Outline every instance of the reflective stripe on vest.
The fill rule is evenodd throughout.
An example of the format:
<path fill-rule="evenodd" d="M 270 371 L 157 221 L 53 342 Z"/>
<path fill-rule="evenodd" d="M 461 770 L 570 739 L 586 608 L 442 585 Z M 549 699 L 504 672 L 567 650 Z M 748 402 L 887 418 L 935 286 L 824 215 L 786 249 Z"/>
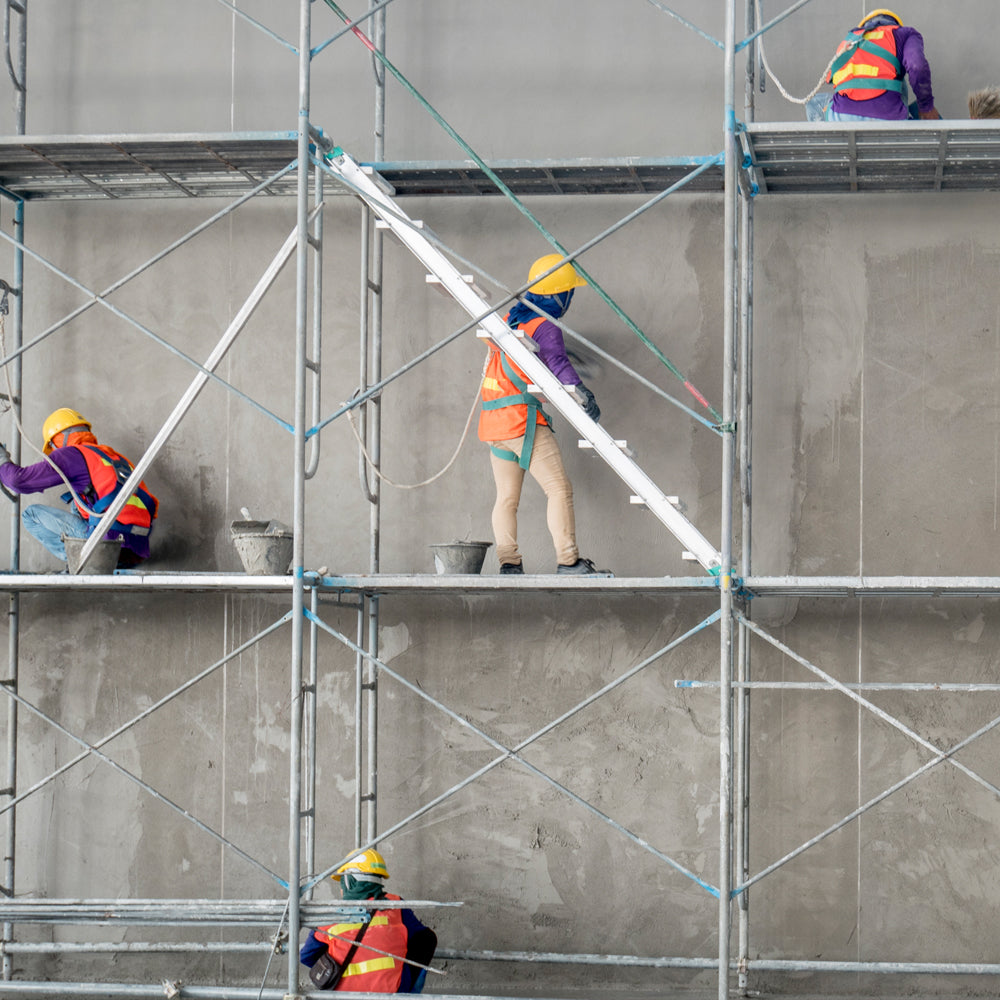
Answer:
<path fill-rule="evenodd" d="M 496 345 L 489 344 L 489 359 L 482 385 L 482 400 L 479 424 L 479 438 L 489 443 L 492 453 L 502 459 L 517 462 L 523 470 L 529 468 L 536 426 L 550 422 L 538 398 L 527 391 L 527 377 Z M 507 449 L 495 446 L 492 442 L 517 439 L 523 437 L 524 441 L 520 456 Z M 525 336 L 533 337 L 536 330 L 545 321 L 545 317 L 538 317 L 518 326 Z"/>
<path fill-rule="evenodd" d="M 408 933 L 399 910 L 382 910 L 374 913 L 355 954 L 355 959 L 346 967 L 336 990 L 394 993 L 401 981 L 407 946 Z M 352 939 L 360 931 L 362 923 L 354 922 L 319 928 L 315 933 L 317 939 L 326 943 L 329 954 L 338 964 L 343 961 L 352 946 Z M 387 894 L 385 898 L 399 901 L 398 896 Z M 380 951 L 376 952 L 365 948 L 369 944 Z M 339 940 L 342 936 L 349 940 Z"/>
<path fill-rule="evenodd" d="M 896 54 L 896 44 L 894 34 L 898 26 L 886 26 L 873 29 L 863 34 L 852 31 L 837 49 L 837 56 L 832 64 L 830 78 L 836 92 L 852 100 L 862 101 L 877 97 L 889 90 L 903 93 L 903 68 Z"/>

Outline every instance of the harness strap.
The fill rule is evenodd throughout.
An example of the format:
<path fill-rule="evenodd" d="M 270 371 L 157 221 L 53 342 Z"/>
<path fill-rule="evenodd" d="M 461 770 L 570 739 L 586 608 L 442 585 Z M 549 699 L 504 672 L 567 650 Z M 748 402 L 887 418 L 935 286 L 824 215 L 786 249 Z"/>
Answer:
<path fill-rule="evenodd" d="M 893 90 L 902 93 L 904 84 L 902 80 L 896 78 L 902 76 L 903 68 L 895 53 L 867 39 L 862 35 L 850 32 L 845 40 L 847 46 L 834 61 L 830 70 L 830 79 L 832 83 L 841 69 L 852 59 L 858 49 L 862 50 L 888 63 L 893 68 L 894 77 L 854 78 L 839 82 L 834 90 L 851 89 L 868 89 Z"/>
<path fill-rule="evenodd" d="M 525 405 L 527 410 L 527 420 L 522 451 L 520 457 L 510 450 L 490 445 L 491 452 L 500 459 L 517 462 L 520 467 L 525 470 L 529 469 L 534 442 L 538 412 L 548 424 L 552 422 L 545 412 L 538 398 L 527 392 L 527 384 L 510 363 L 506 355 L 500 352 L 501 365 L 506 376 L 520 392 L 488 401 L 482 401 L 483 410 L 495 410 L 514 405 Z"/>
<path fill-rule="evenodd" d="M 103 514 L 118 496 L 123 486 L 135 469 L 125 458 L 112 459 L 100 449 L 88 444 L 80 445 L 87 448 L 111 464 L 115 471 L 117 482 L 117 487 L 104 497 L 86 505 L 91 512 L 98 514 Z M 145 489 L 140 485 L 134 490 L 133 494 L 150 514 L 151 518 L 156 516 L 158 501 Z M 140 533 L 134 529 L 130 529 L 135 533 Z M 148 529 L 143 533 L 149 534 Z"/>

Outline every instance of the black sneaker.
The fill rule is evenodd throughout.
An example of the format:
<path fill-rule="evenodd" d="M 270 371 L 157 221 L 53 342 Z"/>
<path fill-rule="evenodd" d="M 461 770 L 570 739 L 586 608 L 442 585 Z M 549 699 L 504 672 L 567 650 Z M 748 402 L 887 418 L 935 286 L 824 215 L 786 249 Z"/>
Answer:
<path fill-rule="evenodd" d="M 502 563 L 499 571 L 501 575 L 523 575 L 524 572 L 522 564 Z"/>
<path fill-rule="evenodd" d="M 590 559 L 578 558 L 576 562 L 572 564 L 558 564 L 556 573 L 562 575 L 583 575 L 598 574 L 612 576 L 614 575 L 608 570 L 598 570 Z"/>

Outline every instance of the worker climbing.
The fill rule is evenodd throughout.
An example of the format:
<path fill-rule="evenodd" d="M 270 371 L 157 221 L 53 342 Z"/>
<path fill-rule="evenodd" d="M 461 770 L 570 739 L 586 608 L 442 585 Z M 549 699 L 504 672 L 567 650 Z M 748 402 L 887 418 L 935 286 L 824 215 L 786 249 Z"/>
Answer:
<path fill-rule="evenodd" d="M 482 387 L 482 404 L 478 431 L 480 439 L 489 444 L 497 497 L 491 518 L 501 574 L 524 574 L 517 538 L 517 515 L 525 472 L 530 472 L 547 496 L 547 524 L 557 555 L 557 574 L 583 574 L 608 573 L 595 568 L 593 561 L 580 557 L 576 539 L 573 493 L 549 419 L 537 397 L 528 392 L 528 377 L 490 340 Z M 536 260 L 529 270 L 529 289 L 505 318 L 508 325 L 533 341 L 539 358 L 563 385 L 575 386 L 587 416 L 598 422 L 601 413 L 593 393 L 583 383 L 568 357 L 560 328 L 553 322 L 567 311 L 576 288 L 587 284 L 569 262 L 557 266 L 563 257 L 551 253 Z"/>
<path fill-rule="evenodd" d="M 63 537 L 86 538 L 97 528 L 103 513 L 113 502 L 133 470 L 132 462 L 108 446 L 99 444 L 89 421 L 74 409 L 63 407 L 51 413 L 42 424 L 44 460 L 26 467 L 15 464 L 5 446 L 0 443 L 0 484 L 14 494 L 38 493 L 58 485 L 68 485 L 71 489 L 61 497 L 70 507 L 65 510 L 40 504 L 28 506 L 21 515 L 25 529 L 60 560 L 67 560 Z M 158 510 L 158 501 L 141 482 L 126 503 L 105 538 L 123 540 L 117 568 L 133 568 L 150 556 L 150 537 Z"/>
<path fill-rule="evenodd" d="M 409 908 L 369 909 L 367 917 L 318 928 L 310 933 L 300 950 L 300 962 L 311 969 L 310 977 L 318 989 L 358 992 L 401 993 L 421 993 L 427 969 L 437 946 L 436 934 L 420 922 Z M 400 901 L 401 897 L 386 893 L 383 883 L 390 877 L 384 859 L 377 850 L 370 848 L 349 859 L 330 876 L 340 883 L 343 900 L 372 900 Z"/>
<path fill-rule="evenodd" d="M 924 53 L 923 36 L 914 28 L 904 25 L 900 16 L 887 9 L 877 9 L 867 14 L 840 44 L 831 65 L 826 82 L 835 84 L 833 94 L 818 95 L 807 105 L 807 113 L 811 120 L 844 121 L 927 119 L 941 119 L 933 98 L 930 68 Z M 907 98 L 907 77 L 916 99 L 911 105 Z"/>

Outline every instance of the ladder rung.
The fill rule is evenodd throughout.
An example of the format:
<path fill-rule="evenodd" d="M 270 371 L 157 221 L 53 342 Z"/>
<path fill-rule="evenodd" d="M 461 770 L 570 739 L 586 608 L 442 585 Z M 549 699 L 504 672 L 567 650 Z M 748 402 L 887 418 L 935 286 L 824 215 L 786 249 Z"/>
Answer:
<path fill-rule="evenodd" d="M 646 505 L 646 499 L 636 495 L 632 495 L 630 498 L 630 503 L 634 505 Z M 679 507 L 679 497 L 675 496 L 666 496 L 665 498 L 668 503 L 675 507 Z"/>
<path fill-rule="evenodd" d="M 392 227 L 387 221 L 381 218 L 376 218 L 375 223 L 375 228 L 377 229 L 390 230 Z M 416 220 L 410 219 L 405 225 L 409 228 L 424 229 L 425 225 L 423 220 Z"/>
<path fill-rule="evenodd" d="M 520 339 L 524 346 L 533 353 L 537 353 L 539 349 L 538 345 L 531 337 L 527 337 L 520 331 L 510 331 Z M 483 328 L 478 328 L 476 332 L 477 339 L 495 341 L 491 333 L 487 330 Z"/>
<path fill-rule="evenodd" d="M 686 550 L 682 552 L 681 557 L 684 561 L 694 562 L 698 561 L 697 556 L 692 552 Z"/>
<path fill-rule="evenodd" d="M 435 275 L 431 274 L 425 274 L 425 283 L 432 284 L 444 287 L 442 279 Z M 473 275 L 461 275 L 459 276 L 467 285 L 474 285 L 474 280 Z"/>
<path fill-rule="evenodd" d="M 585 439 L 580 439 L 578 442 L 578 447 L 582 449 L 593 449 L 595 446 L 593 442 Z M 629 451 L 626 440 L 615 439 L 614 444 L 625 453 Z"/>
<path fill-rule="evenodd" d="M 370 166 L 360 166 L 360 170 L 364 174 L 385 194 L 390 196 L 395 196 L 396 192 L 395 188 L 381 175 Z"/>

